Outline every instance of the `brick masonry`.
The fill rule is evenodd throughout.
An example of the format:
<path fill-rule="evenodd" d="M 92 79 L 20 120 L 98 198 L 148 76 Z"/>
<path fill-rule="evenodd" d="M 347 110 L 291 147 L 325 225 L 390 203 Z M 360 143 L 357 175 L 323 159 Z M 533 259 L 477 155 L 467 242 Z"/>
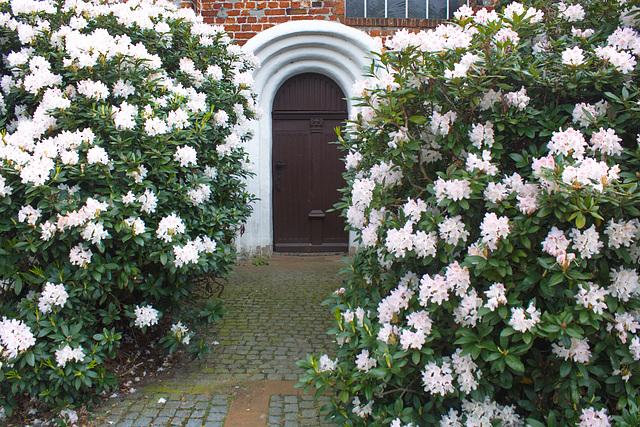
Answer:
<path fill-rule="evenodd" d="M 379 36 L 385 38 L 401 28 L 417 31 L 424 29 L 433 28 L 443 22 L 442 20 L 383 18 L 358 18 L 345 16 L 345 0 L 243 0 L 233 1 L 205 0 L 182 0 L 181 4 L 185 7 L 193 7 L 195 11 L 203 16 L 205 22 L 216 25 L 222 25 L 232 38 L 241 45 L 258 33 L 281 23 L 298 20 L 321 20 L 336 21 L 366 32 L 373 37 Z M 473 7 L 477 1 L 471 0 Z"/>

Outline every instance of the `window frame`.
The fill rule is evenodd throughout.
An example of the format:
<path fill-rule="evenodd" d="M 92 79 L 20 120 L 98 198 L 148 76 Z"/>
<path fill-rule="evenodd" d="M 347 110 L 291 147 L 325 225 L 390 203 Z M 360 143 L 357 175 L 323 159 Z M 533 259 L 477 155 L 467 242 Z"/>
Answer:
<path fill-rule="evenodd" d="M 447 18 L 429 18 L 429 5 L 431 0 L 425 0 L 425 17 L 408 17 L 409 9 L 409 0 L 404 0 L 404 8 L 405 10 L 404 17 L 389 17 L 389 0 L 380 0 L 384 2 L 384 16 L 377 16 L 373 17 L 367 16 L 367 7 L 369 2 L 375 0 L 345 0 L 345 19 L 361 19 L 363 18 L 368 21 L 374 19 L 397 20 L 424 20 L 433 21 L 438 20 L 442 21 L 450 19 L 451 13 L 451 2 L 456 2 L 461 0 L 445 0 L 447 8 L 446 14 Z M 355 16 L 347 15 L 348 6 L 347 5 L 348 2 L 357 2 L 363 5 L 363 16 Z M 472 0 L 462 0 L 465 1 L 467 6 L 471 6 L 475 2 Z"/>

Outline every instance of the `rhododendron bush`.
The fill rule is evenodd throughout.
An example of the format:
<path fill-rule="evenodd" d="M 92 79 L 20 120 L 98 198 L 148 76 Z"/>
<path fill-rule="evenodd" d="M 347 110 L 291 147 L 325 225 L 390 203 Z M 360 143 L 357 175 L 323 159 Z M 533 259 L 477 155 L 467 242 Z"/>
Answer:
<path fill-rule="evenodd" d="M 634 2 L 540 2 L 511 3 L 499 11 L 460 7 L 453 22 L 415 34 L 402 30 L 387 40 L 367 79 L 355 85 L 356 107 L 341 141 L 345 148 L 348 185 L 341 207 L 361 246 L 348 267 L 349 277 L 330 299 L 336 321 L 333 330 L 338 346 L 336 354 L 311 356 L 299 364 L 308 370 L 301 381 L 324 392 L 336 392 L 331 415 L 348 425 L 428 426 L 523 425 L 637 425 L 640 381 L 639 184 L 640 153 L 638 146 L 640 116 L 637 57 L 640 53 L 639 17 Z"/>
<path fill-rule="evenodd" d="M 17 396 L 27 396 L 53 406 L 78 405 L 113 387 L 116 379 L 106 366 L 123 340 L 151 330 L 168 333 L 160 342 L 172 351 L 180 344 L 199 352 L 205 343 L 194 338 L 195 323 L 217 321 L 223 310 L 219 303 L 193 306 L 194 294 L 204 279 L 225 277 L 234 261 L 233 239 L 252 210 L 244 179 L 251 174 L 243 144 L 250 135 L 248 122 L 259 112 L 251 92 L 251 72 L 258 62 L 234 46 L 221 27 L 207 25 L 191 11 L 162 2 L 49 1 L 17 0 L 0 2 L 0 29 L 2 44 L 0 175 L 0 281 L 2 289 L 0 333 L 0 404 L 10 410 Z"/>

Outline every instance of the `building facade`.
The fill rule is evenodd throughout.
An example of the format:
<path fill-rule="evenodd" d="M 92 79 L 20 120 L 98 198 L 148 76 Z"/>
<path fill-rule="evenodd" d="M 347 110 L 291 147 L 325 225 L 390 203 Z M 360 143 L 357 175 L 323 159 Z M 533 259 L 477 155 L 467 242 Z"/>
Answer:
<path fill-rule="evenodd" d="M 352 86 L 363 74 L 363 69 L 371 63 L 371 53 L 379 49 L 379 43 L 373 38 L 390 36 L 398 29 L 405 28 L 416 31 L 435 27 L 450 17 L 460 5 L 470 3 L 465 0 L 244 0 L 235 2 L 204 0 L 194 0 L 189 5 L 209 23 L 223 26 L 233 39 L 260 59 L 261 66 L 254 75 L 254 90 L 263 114 L 254 124 L 254 137 L 246 147 L 256 175 L 248 184 L 248 190 L 259 198 L 254 204 L 254 211 L 237 242 L 238 251 L 247 254 L 269 254 L 273 252 L 349 252 L 354 249 L 354 239 L 344 229 L 344 219 L 331 209 L 341 196 L 339 191 L 345 184 L 341 177 L 344 167 L 341 158 L 345 156 L 332 142 L 337 140 L 335 129 L 347 118 L 353 106 L 350 99 Z"/>

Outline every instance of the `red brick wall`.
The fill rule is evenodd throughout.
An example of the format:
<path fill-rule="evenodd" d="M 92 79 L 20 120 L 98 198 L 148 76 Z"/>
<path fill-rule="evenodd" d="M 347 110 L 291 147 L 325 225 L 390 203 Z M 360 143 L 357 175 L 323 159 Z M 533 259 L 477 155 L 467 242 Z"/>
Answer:
<path fill-rule="evenodd" d="M 284 22 L 311 19 L 337 21 L 349 26 L 363 30 L 374 37 L 378 36 L 385 37 L 394 33 L 397 29 L 404 28 L 416 30 L 436 27 L 443 20 L 409 19 L 364 18 L 345 17 L 344 0 L 243 0 L 233 1 L 197 0 L 183 0 L 183 4 L 192 6 L 196 12 L 203 16 L 205 22 L 218 25 L 223 25 L 230 36 L 240 44 L 243 44 L 257 33 Z"/>

